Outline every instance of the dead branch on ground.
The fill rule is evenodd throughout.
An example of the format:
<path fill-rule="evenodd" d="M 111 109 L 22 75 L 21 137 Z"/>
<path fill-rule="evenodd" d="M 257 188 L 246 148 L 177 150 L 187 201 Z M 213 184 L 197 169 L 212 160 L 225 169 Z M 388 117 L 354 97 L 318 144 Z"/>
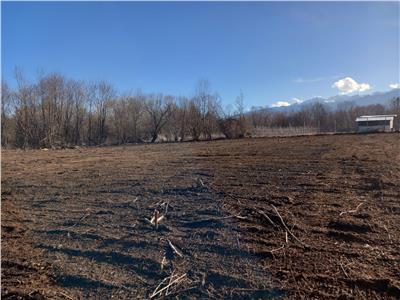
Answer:
<path fill-rule="evenodd" d="M 155 209 L 153 217 L 149 220 L 150 219 L 145 218 L 146 221 L 152 225 L 155 226 L 156 229 L 158 229 L 158 227 L 159 223 L 163 220 L 165 216 L 164 215 L 160 215 L 157 209 L 156 211 Z"/>
<path fill-rule="evenodd" d="M 158 229 L 158 224 L 159 214 L 158 210 L 155 210 L 154 215 L 154 224 L 156 229 Z"/>
<path fill-rule="evenodd" d="M 274 251 L 275 252 L 280 250 L 286 247 L 284 246 L 286 245 L 282 245 L 281 247 L 274 249 L 273 249 L 269 251 L 272 255 Z"/>
<path fill-rule="evenodd" d="M 257 210 L 257 212 L 266 218 L 272 226 L 276 227 L 277 226 L 267 214 L 261 210 Z"/>
<path fill-rule="evenodd" d="M 339 216 L 341 216 L 345 214 L 352 213 L 354 213 L 358 211 L 358 209 L 366 202 L 361 202 L 361 204 L 360 202 L 354 210 L 344 211 L 339 214 Z"/>
<path fill-rule="evenodd" d="M 164 255 L 163 258 L 161 262 L 161 269 L 160 267 L 161 271 L 162 271 L 164 267 L 167 263 L 166 258 Z"/>
<path fill-rule="evenodd" d="M 341 269 L 346 277 L 349 278 L 350 278 L 346 271 L 345 270 L 341 262 L 339 260 L 339 264 L 341 268 Z"/>
<path fill-rule="evenodd" d="M 173 270 L 171 277 L 170 275 L 170 278 L 167 289 L 166 289 L 165 294 L 167 297 L 168 294 L 170 285 L 172 281 L 173 277 L 172 274 L 173 276 L 174 272 Z"/>
<path fill-rule="evenodd" d="M 271 205 L 278 216 L 282 224 L 288 233 L 298 242 L 302 245 L 307 248 L 310 248 L 310 246 L 303 242 L 294 235 L 287 226 L 284 221 L 282 217 L 279 213 L 277 209 L 274 205 L 271 204 Z"/>
<path fill-rule="evenodd" d="M 178 256 L 183 257 L 183 254 L 173 245 L 169 239 L 167 239 L 168 243 L 171 248 Z"/>
<path fill-rule="evenodd" d="M 66 298 L 72 300 L 74 300 L 74 298 L 72 298 L 72 297 L 68 295 L 63 292 L 58 292 Z"/>
<path fill-rule="evenodd" d="M 175 284 L 177 285 L 178 284 L 186 277 L 186 273 L 182 275 L 178 277 L 177 278 L 178 275 L 171 274 L 171 275 L 163 279 L 159 285 L 155 289 L 150 297 L 150 299 L 154 298 L 156 296 L 166 290 L 170 287 Z M 165 283 L 168 279 L 170 280 L 168 284 L 162 288 L 160 290 L 160 288 L 164 282 Z M 170 278 L 175 278 L 173 277 L 177 277 L 173 280 Z"/>
<path fill-rule="evenodd" d="M 197 182 L 196 180 L 197 186 L 199 188 L 204 188 L 205 186 L 205 185 L 201 178 L 197 178 Z"/>
<path fill-rule="evenodd" d="M 90 212 L 87 213 L 81 217 L 78 221 L 71 226 L 65 228 L 66 230 L 74 228 L 76 226 L 82 221 L 86 218 L 92 213 Z"/>

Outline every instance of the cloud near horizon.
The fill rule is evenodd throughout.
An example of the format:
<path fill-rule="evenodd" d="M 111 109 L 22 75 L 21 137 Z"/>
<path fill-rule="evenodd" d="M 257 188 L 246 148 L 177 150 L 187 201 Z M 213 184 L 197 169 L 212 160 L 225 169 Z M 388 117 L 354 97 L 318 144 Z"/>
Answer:
<path fill-rule="evenodd" d="M 394 84 L 390 84 L 389 87 L 393 89 L 400 89 L 400 83 L 392 83 Z"/>
<path fill-rule="evenodd" d="M 270 106 L 274 108 L 279 107 L 285 107 L 289 106 L 293 104 L 299 104 L 303 102 L 304 101 L 298 98 L 293 98 L 289 101 L 279 101 L 275 102 Z"/>
<path fill-rule="evenodd" d="M 298 83 L 313 83 L 322 81 L 327 80 L 335 80 L 343 76 L 344 75 L 334 75 L 330 76 L 323 76 L 311 78 L 307 78 L 299 77 L 293 80 L 293 82 Z"/>
<path fill-rule="evenodd" d="M 371 87 L 368 83 L 357 83 L 353 78 L 349 77 L 345 77 L 345 78 L 339 80 L 335 82 L 332 86 L 332 88 L 337 88 L 340 92 L 342 94 L 347 94 L 355 92 L 363 92 L 368 90 L 372 88 Z"/>
<path fill-rule="evenodd" d="M 274 102 L 271 106 L 272 107 L 286 107 L 292 105 L 289 102 L 285 101 L 276 101 L 278 102 Z"/>

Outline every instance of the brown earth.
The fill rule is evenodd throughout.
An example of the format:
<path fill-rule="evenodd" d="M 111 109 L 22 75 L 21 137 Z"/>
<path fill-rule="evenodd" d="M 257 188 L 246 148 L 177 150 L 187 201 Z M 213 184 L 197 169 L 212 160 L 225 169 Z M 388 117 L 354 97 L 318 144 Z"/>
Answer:
<path fill-rule="evenodd" d="M 388 134 L 307 136 L 303 137 L 250 139 L 193 143 L 145 145 L 50 151 L 2 151 L 2 299 L 120 299 L 149 298 L 161 282 L 159 289 L 172 283 L 154 297 L 189 298 L 306 298 L 375 299 L 400 298 L 400 133 Z M 165 217 L 156 228 L 146 220 L 153 216 L 156 208 Z M 177 249 L 178 253 L 173 250 L 169 242 Z M 162 281 L 173 273 L 174 277 Z"/>

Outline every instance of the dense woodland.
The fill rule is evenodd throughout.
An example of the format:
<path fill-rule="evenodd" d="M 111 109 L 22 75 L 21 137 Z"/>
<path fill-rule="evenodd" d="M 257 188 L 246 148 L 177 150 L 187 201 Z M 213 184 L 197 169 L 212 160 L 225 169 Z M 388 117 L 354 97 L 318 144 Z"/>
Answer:
<path fill-rule="evenodd" d="M 379 104 L 361 107 L 346 103 L 333 112 L 319 102 L 294 112 L 284 112 L 263 108 L 252 108 L 249 112 L 244 109 L 244 97 L 241 93 L 237 98 L 233 109 L 223 109 L 218 93 L 211 90 L 210 85 L 206 80 L 200 80 L 197 85 L 194 94 L 189 97 L 156 94 L 146 94 L 139 92 L 127 94 L 119 94 L 111 84 L 103 81 L 90 83 L 69 79 L 59 74 L 54 73 L 41 76 L 34 82 L 28 82 L 20 72 L 16 72 L 16 87 L 11 89 L 7 82 L 2 81 L 1 143 L 3 147 L 32 148 L 59 148 L 66 147 L 165 141 L 209 140 L 217 137 L 236 138 L 247 136 L 255 136 L 256 129 L 265 128 L 310 128 L 318 132 L 347 132 L 356 130 L 355 117 L 365 114 L 375 114 L 400 113 L 400 98 L 393 99 L 390 106 L 384 106 Z"/>

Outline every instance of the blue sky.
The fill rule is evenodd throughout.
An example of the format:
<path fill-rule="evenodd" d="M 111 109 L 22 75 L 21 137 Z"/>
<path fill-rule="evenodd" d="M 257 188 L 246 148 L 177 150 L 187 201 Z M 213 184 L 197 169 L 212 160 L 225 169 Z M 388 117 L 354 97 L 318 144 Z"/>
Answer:
<path fill-rule="evenodd" d="M 247 106 L 266 106 L 278 101 L 289 102 L 294 98 L 307 99 L 316 96 L 332 96 L 340 93 L 385 91 L 390 89 L 389 84 L 399 83 L 399 2 L 374 3 L 312 2 L 239 2 L 170 2 L 2 2 L 2 77 L 11 83 L 15 66 L 19 67 L 33 80 L 40 71 L 50 72 L 57 71 L 75 79 L 90 80 L 107 80 L 114 84 L 117 89 L 123 92 L 140 88 L 145 92 L 162 92 L 177 95 L 192 95 L 197 81 L 201 78 L 209 80 L 213 89 L 219 92 L 225 104 L 233 102 L 238 94 L 243 91 Z M 355 82 L 348 80 L 339 81 L 347 76 Z"/>

